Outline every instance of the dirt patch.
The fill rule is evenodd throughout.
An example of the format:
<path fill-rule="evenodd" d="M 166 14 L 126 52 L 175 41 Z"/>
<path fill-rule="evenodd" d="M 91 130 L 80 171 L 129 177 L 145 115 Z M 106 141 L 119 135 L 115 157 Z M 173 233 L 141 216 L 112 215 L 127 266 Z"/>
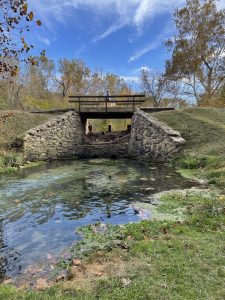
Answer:
<path fill-rule="evenodd" d="M 121 257 L 116 257 L 110 258 L 110 260 L 105 257 L 98 257 L 91 262 L 81 266 L 77 267 L 75 266 L 71 267 L 69 274 L 69 280 L 64 281 L 62 284 L 62 289 L 72 289 L 76 288 L 78 291 L 83 289 L 88 290 L 93 289 L 93 286 L 100 280 L 105 280 L 111 278 L 120 278 L 122 285 L 126 286 L 131 282 L 127 275 L 127 270 L 129 270 L 131 266 L 133 267 L 140 263 L 134 261 L 130 262 L 126 261 Z"/>

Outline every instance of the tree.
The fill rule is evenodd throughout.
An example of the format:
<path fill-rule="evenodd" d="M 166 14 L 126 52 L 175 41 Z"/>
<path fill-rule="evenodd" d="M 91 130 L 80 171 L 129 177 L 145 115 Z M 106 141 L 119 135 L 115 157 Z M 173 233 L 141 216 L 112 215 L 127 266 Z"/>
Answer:
<path fill-rule="evenodd" d="M 73 94 L 80 95 L 78 94 L 83 94 L 87 91 L 89 78 L 90 74 L 90 70 L 85 64 L 82 60 L 76 59 L 69 60 L 65 58 L 59 60 L 59 74 L 60 74 L 59 78 L 55 78 L 56 81 L 61 94 L 65 97 L 70 93 Z"/>
<path fill-rule="evenodd" d="M 111 73 L 109 73 L 103 74 L 101 70 L 99 71 L 97 70 L 91 74 L 89 82 L 89 89 L 88 93 L 90 94 L 101 95 L 106 95 L 107 89 L 111 95 L 114 94 L 120 95 L 124 94 L 128 94 L 130 93 L 130 89 L 124 79 L 115 74 Z"/>
<path fill-rule="evenodd" d="M 111 73 L 106 73 L 108 74 L 105 74 L 103 79 L 104 83 L 104 89 L 105 93 L 108 89 L 110 93 L 111 94 L 115 94 L 120 95 L 124 93 L 124 91 L 128 91 L 129 89 L 127 85 L 127 84 L 124 79 L 115 74 Z"/>
<path fill-rule="evenodd" d="M 27 67 L 27 70 L 23 77 L 25 78 L 24 83 L 26 96 L 27 95 L 31 96 L 37 99 L 50 99 L 51 97 L 50 89 L 53 86 L 52 81 L 54 77 L 54 73 L 55 67 L 53 61 L 48 59 L 46 56 L 42 61 L 40 61 L 38 65 L 33 65 L 29 64 Z M 38 57 L 36 58 L 35 56 L 35 59 L 39 59 Z"/>
<path fill-rule="evenodd" d="M 225 30 L 224 26 L 225 22 L 225 10 L 218 10 L 216 4 L 216 0 L 206 0 L 202 2 L 199 0 L 187 0 L 185 7 L 175 10 L 174 19 L 177 29 L 177 33 L 173 40 L 168 40 L 166 44 L 169 50 L 172 51 L 172 58 L 166 62 L 166 75 L 175 80 L 182 82 L 184 93 L 190 97 L 195 99 L 198 105 L 203 102 L 212 101 L 225 82 Z"/>
<path fill-rule="evenodd" d="M 16 75 L 15 75 L 11 78 L 4 78 L 0 79 L 0 109 L 6 108 L 9 109 L 19 109 L 23 108 L 21 101 L 21 95 L 23 88 L 23 84 L 21 79 L 19 75 L 19 70 Z"/>
<path fill-rule="evenodd" d="M 33 47 L 33 45 L 29 45 L 26 41 L 25 36 L 25 32 L 29 31 L 30 29 L 29 23 L 34 22 L 34 15 L 33 11 L 30 11 L 26 0 L 1 0 L 0 3 L 0 73 L 2 77 L 9 75 L 13 76 L 17 75 L 18 71 L 18 63 L 22 55 L 28 54 Z M 28 58 L 22 58 L 25 60 L 33 64 L 37 64 L 37 61 L 33 57 L 29 56 Z M 41 25 L 41 21 L 36 19 L 36 23 L 39 27 Z M 42 58 L 45 54 L 44 50 L 41 54 Z"/>
<path fill-rule="evenodd" d="M 106 91 L 104 89 L 104 77 L 102 71 L 96 69 L 91 75 L 89 79 L 88 88 L 87 94 L 90 95 L 104 95 Z"/>
<path fill-rule="evenodd" d="M 152 103 L 153 107 L 158 107 L 160 106 L 163 99 L 168 91 L 168 82 L 167 78 L 163 75 L 147 69 L 142 69 L 140 77 L 141 85 L 147 96 L 150 96 Z"/>

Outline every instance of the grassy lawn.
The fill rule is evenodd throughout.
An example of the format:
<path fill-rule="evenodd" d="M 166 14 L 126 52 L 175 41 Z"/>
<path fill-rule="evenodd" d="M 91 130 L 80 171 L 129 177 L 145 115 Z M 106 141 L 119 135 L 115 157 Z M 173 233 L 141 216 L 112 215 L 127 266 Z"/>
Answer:
<path fill-rule="evenodd" d="M 225 257 L 224 253 L 225 237 L 225 197 L 224 193 L 225 179 L 225 164 L 224 160 L 225 148 L 225 110 L 211 109 L 186 109 L 180 111 L 156 113 L 158 118 L 182 133 L 187 142 L 182 155 L 176 159 L 175 164 L 186 175 L 207 179 L 209 183 L 207 190 L 175 192 L 167 192 L 161 196 L 160 201 L 159 211 L 166 214 L 175 214 L 177 210 L 182 211 L 183 215 L 182 221 L 162 221 L 152 220 L 124 226 L 110 226 L 92 225 L 81 229 L 83 240 L 75 245 L 71 250 L 71 257 L 67 260 L 61 262 L 60 267 L 68 268 L 69 280 L 63 281 L 43 291 L 29 291 L 18 290 L 8 285 L 0 285 L 0 299 L 14 300 L 21 299 L 37 300 L 69 299 L 120 299 L 169 299 L 173 300 L 194 299 L 225 299 Z"/>

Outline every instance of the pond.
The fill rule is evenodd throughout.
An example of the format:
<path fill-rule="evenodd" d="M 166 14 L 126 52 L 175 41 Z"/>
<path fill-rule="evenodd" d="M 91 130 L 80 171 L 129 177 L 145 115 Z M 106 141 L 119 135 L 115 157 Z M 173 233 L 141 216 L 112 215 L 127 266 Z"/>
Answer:
<path fill-rule="evenodd" d="M 131 204 L 137 202 L 150 202 L 149 198 L 152 194 L 162 191 L 179 188 L 190 188 L 194 183 L 178 175 L 171 166 L 163 165 L 156 165 L 145 162 L 140 162 L 129 160 L 81 160 L 77 161 L 53 162 L 44 164 L 34 168 L 23 169 L 15 174 L 0 177 L 0 280 L 7 276 L 15 276 L 23 272 L 28 266 L 46 259 L 48 255 L 57 255 L 81 237 L 76 233 L 76 228 L 85 225 L 98 222 L 117 224 L 139 221 L 140 217 L 135 212 Z"/>

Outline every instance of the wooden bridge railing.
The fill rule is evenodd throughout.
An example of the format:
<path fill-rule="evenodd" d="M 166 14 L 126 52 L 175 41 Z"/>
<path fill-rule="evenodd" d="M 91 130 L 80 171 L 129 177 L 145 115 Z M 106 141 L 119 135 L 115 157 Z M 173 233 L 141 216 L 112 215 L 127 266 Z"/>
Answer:
<path fill-rule="evenodd" d="M 89 106 L 98 105 L 98 108 L 102 103 L 106 113 L 107 111 L 108 113 L 108 108 L 109 108 L 111 104 L 121 105 L 125 105 L 127 106 L 132 105 L 132 111 L 135 111 L 135 105 L 138 104 L 143 103 L 146 101 L 142 98 L 145 98 L 145 95 L 141 94 L 137 94 L 133 95 L 116 95 L 96 96 L 93 95 L 89 96 L 69 96 L 70 99 L 69 102 L 76 103 L 78 103 L 78 108 L 80 113 L 82 105 Z"/>

